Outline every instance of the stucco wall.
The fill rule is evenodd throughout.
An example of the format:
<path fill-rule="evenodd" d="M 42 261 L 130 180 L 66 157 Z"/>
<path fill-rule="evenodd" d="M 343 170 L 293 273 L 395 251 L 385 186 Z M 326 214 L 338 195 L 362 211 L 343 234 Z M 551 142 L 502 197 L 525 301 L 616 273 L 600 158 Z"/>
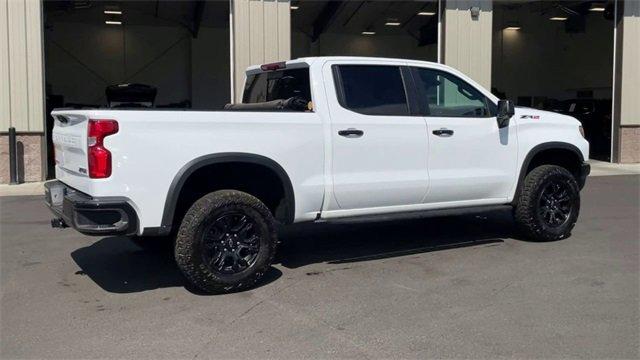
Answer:
<path fill-rule="evenodd" d="M 17 136 L 17 173 L 19 182 L 28 182 L 41 181 L 43 177 L 42 170 L 42 164 L 41 149 L 43 145 L 43 136 L 36 134 L 22 134 Z M 0 184 L 4 184 L 9 183 L 10 179 L 9 142 L 8 135 L 0 135 Z"/>

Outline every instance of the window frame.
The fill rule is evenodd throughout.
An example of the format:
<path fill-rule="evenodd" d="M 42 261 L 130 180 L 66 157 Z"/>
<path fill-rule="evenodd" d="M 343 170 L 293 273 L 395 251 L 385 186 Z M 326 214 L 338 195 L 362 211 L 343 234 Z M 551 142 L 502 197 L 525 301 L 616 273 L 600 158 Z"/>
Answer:
<path fill-rule="evenodd" d="M 413 85 L 415 89 L 416 97 L 415 101 L 417 101 L 416 107 L 419 109 L 421 116 L 436 118 L 467 118 L 471 119 L 478 118 L 493 118 L 497 116 L 497 105 L 489 97 L 476 87 L 470 84 L 465 80 L 455 74 L 440 69 L 410 65 L 408 67 L 413 79 Z M 442 74 L 446 78 L 454 78 L 465 84 L 471 88 L 474 89 L 484 97 L 484 104 L 489 113 L 489 114 L 481 116 L 476 115 L 474 116 L 451 116 L 431 115 L 429 109 L 428 102 L 422 101 L 420 99 L 428 99 L 428 97 L 424 90 L 418 84 L 418 72 L 420 69 L 434 72 L 437 74 Z M 494 112 L 491 111 L 495 108 Z"/>
<path fill-rule="evenodd" d="M 396 64 L 370 64 L 348 63 L 332 64 L 331 67 L 338 102 L 341 108 L 365 116 L 405 116 L 419 116 L 419 111 L 415 103 L 417 95 L 415 92 L 415 85 L 411 74 L 406 65 Z M 346 96 L 344 90 L 344 85 L 339 67 L 392 67 L 397 68 L 400 73 L 405 97 L 405 103 L 407 111 L 406 114 L 370 114 L 362 112 L 347 106 L 346 101 Z"/>

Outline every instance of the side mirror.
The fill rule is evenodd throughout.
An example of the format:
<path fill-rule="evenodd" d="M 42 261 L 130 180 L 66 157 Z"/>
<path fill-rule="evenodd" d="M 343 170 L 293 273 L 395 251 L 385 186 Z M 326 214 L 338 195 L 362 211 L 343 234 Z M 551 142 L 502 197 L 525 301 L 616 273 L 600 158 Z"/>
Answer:
<path fill-rule="evenodd" d="M 497 108 L 497 119 L 498 127 L 501 128 L 508 127 L 510 119 L 515 113 L 515 108 L 513 102 L 510 100 L 499 100 Z"/>

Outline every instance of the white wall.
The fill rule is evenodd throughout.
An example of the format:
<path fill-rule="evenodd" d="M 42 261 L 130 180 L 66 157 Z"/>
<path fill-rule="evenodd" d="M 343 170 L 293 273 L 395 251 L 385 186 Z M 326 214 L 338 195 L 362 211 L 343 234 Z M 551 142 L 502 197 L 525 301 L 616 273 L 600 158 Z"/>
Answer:
<path fill-rule="evenodd" d="M 361 56 L 392 57 L 432 61 L 437 61 L 437 46 L 434 44 L 421 47 L 416 46 L 419 41 L 407 34 L 399 35 L 379 35 L 367 36 L 358 34 L 336 33 L 323 33 L 316 43 L 311 43 L 309 38 L 306 34 L 299 32 L 292 32 L 292 58 L 307 56 Z"/>
<path fill-rule="evenodd" d="M 106 105 L 105 89 L 107 85 L 119 83 L 141 83 L 156 86 L 158 90 L 156 105 L 178 102 L 191 99 L 195 108 L 219 108 L 229 100 L 229 69 L 228 30 L 216 28 L 201 28 L 197 39 L 193 39 L 185 28 L 176 26 L 111 26 L 103 24 L 91 24 L 56 22 L 46 31 L 46 82 L 51 93 L 64 96 L 64 102 L 101 105 Z"/>
<path fill-rule="evenodd" d="M 557 99 L 576 98 L 576 90 L 594 90 L 594 98 L 611 98 L 613 51 L 613 21 L 604 20 L 601 13 L 587 14 L 586 33 L 566 33 L 563 22 L 547 20 L 552 14 L 540 15 L 534 6 L 523 6 L 519 9 L 508 10 L 499 5 L 494 5 L 494 14 L 492 87 L 506 93 L 507 97 L 515 100 L 519 96 L 544 96 Z M 505 25 L 515 20 L 521 26 L 521 30 L 504 30 Z"/>
<path fill-rule="evenodd" d="M 7 131 L 10 126 L 15 127 L 17 131 L 42 132 L 44 118 L 42 76 L 42 24 L 41 7 L 39 1 L 20 0 L 0 0 L 0 131 Z"/>
<path fill-rule="evenodd" d="M 445 2 L 443 31 L 444 35 L 444 63 L 457 69 L 488 89 L 492 86 L 491 82 L 492 34 L 493 13 L 491 1 L 473 0 L 449 0 Z M 473 7 L 479 7 L 481 13 L 476 18 L 472 18 L 470 10 Z"/>
<path fill-rule="evenodd" d="M 640 39 L 640 1 L 626 1 L 624 7 L 622 49 L 622 57 L 621 72 L 621 104 L 620 113 L 621 125 L 636 126 L 640 126 Z M 640 147 L 636 145 L 636 149 Z"/>

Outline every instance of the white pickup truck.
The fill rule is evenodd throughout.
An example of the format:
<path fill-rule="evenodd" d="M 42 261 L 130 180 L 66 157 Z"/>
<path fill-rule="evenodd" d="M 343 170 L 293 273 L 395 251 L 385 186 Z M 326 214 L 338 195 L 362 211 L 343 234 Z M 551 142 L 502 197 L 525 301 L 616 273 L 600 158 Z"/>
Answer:
<path fill-rule="evenodd" d="M 417 213 L 437 214 L 511 207 L 522 236 L 536 240 L 550 240 L 568 237 L 579 215 L 579 193 L 589 172 L 587 142 L 577 119 L 560 114 L 513 106 L 513 102 L 499 99 L 460 72 L 440 64 L 412 60 L 347 57 L 315 57 L 249 67 L 242 104 L 227 105 L 224 111 L 187 111 L 107 109 L 55 110 L 54 138 L 57 180 L 46 183 L 46 202 L 55 215 L 52 224 L 57 227 L 71 226 L 85 235 L 132 235 L 140 245 L 170 236 L 175 242 L 175 258 L 180 269 L 191 282 L 207 292 L 226 292 L 250 287 L 263 275 L 272 262 L 278 243 L 276 225 L 357 217 L 404 216 Z"/>

